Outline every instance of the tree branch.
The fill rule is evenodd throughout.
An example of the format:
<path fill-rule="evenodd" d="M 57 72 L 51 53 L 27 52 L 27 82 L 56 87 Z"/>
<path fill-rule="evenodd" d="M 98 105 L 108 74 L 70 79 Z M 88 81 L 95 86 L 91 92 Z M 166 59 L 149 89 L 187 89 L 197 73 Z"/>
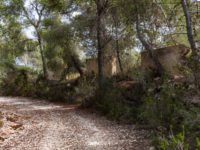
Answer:
<path fill-rule="evenodd" d="M 156 66 L 160 75 L 162 75 L 166 72 L 165 71 L 163 67 L 160 63 L 158 59 L 156 58 L 158 57 L 155 57 L 152 51 L 153 49 L 144 39 L 141 32 L 139 22 L 140 19 L 138 18 L 140 17 L 138 13 L 138 9 L 136 5 L 136 27 L 138 37 L 142 44 L 148 52 L 150 57 Z"/>
<path fill-rule="evenodd" d="M 29 15 L 25 7 L 23 5 L 22 8 L 26 17 L 32 26 L 33 24 L 34 28 L 36 26 L 34 22 L 33 22 L 29 16 Z"/>

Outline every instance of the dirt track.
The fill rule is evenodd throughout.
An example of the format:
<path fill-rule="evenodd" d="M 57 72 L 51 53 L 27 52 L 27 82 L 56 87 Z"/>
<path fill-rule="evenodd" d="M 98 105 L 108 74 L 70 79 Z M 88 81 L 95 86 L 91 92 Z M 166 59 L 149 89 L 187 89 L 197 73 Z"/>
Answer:
<path fill-rule="evenodd" d="M 22 98 L 0 97 L 0 118 L 3 122 L 3 126 L 0 130 L 0 143 L 1 149 L 6 150 L 76 150 L 144 150 L 150 150 L 149 141 L 145 139 L 148 131 L 136 129 L 134 125 L 120 125 L 115 122 L 109 121 L 103 117 L 97 116 L 99 115 L 89 113 L 85 111 L 77 109 L 75 106 L 65 105 L 61 105 L 50 103 L 45 101 L 26 98 Z"/>

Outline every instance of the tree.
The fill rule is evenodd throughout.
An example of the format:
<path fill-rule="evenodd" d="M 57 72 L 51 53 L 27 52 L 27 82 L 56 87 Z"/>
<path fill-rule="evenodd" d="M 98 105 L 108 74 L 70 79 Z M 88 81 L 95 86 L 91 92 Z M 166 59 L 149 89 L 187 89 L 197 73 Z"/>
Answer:
<path fill-rule="evenodd" d="M 156 28 L 158 28 L 156 22 L 152 22 L 158 20 L 156 15 L 155 17 L 154 14 L 155 12 L 156 13 L 156 9 L 154 9 L 153 4 L 154 4 L 152 1 L 148 0 L 139 1 L 135 0 L 133 1 L 129 0 L 125 1 L 119 0 L 118 2 L 118 6 L 121 7 L 121 13 L 123 14 L 124 18 L 124 22 L 135 25 L 135 29 L 139 40 L 142 45 L 148 52 L 153 61 L 157 67 L 157 70 L 160 75 L 162 75 L 166 72 L 165 71 L 158 59 L 154 56 L 153 51 L 154 48 L 153 48 L 156 44 L 158 39 L 162 36 L 159 35 L 159 29 Z M 141 24 L 144 27 L 142 28 L 141 29 Z M 163 20 L 161 19 L 159 18 L 159 20 Z"/>
<path fill-rule="evenodd" d="M 104 76 L 104 60 L 105 48 L 108 43 L 113 39 L 109 38 L 107 37 L 109 37 L 106 32 L 107 31 L 106 29 L 105 14 L 110 5 L 109 0 L 95 0 L 91 1 L 87 0 L 85 1 L 76 1 L 79 6 L 83 4 L 84 5 L 85 5 L 84 9 L 87 10 L 84 12 L 89 12 L 91 16 L 87 16 L 90 17 L 91 20 L 88 21 L 95 19 L 95 24 L 92 23 L 88 25 L 92 25 L 90 27 L 95 27 L 96 24 L 96 29 L 94 33 L 96 33 L 96 38 L 90 37 L 88 41 L 83 41 L 88 44 L 90 45 L 88 46 L 95 46 L 97 50 L 98 56 L 98 79 L 99 87 L 103 86 L 102 85 L 102 80 Z M 90 30 L 91 28 L 87 28 L 85 33 L 87 34 L 85 35 L 90 35 L 91 36 L 93 32 L 94 31 Z M 96 15 L 95 18 L 93 18 L 92 13 L 93 15 L 96 11 Z M 87 31 L 89 30 L 89 34 Z M 89 3 L 89 7 L 88 5 Z M 87 21 L 89 20 L 85 20 Z M 82 11 L 82 8 L 81 9 Z M 92 28 L 93 29 L 95 28 Z"/>
<path fill-rule="evenodd" d="M 119 21 L 120 23 L 119 14 L 117 10 L 117 7 L 115 7 L 112 12 L 111 15 L 113 20 L 114 26 L 114 31 L 115 39 L 114 37 L 115 41 L 115 48 L 118 61 L 119 65 L 119 67 L 122 74 L 123 72 L 122 62 L 120 56 L 120 52 L 119 41 L 120 37 L 119 33 L 120 35 L 119 31 L 120 25 Z M 121 31 L 124 32 L 124 30 Z"/>
<path fill-rule="evenodd" d="M 167 25 L 169 31 L 170 30 L 172 29 L 171 26 L 171 25 L 167 16 L 167 14 L 164 9 L 163 6 L 162 6 L 160 1 L 159 0 L 155 0 L 156 3 L 160 9 L 163 15 Z M 176 42 L 173 36 L 172 35 L 171 33 L 170 35 L 171 41 L 172 41 L 175 46 L 176 44 Z"/>
<path fill-rule="evenodd" d="M 105 15 L 105 11 L 108 5 L 108 0 L 94 0 L 96 4 L 97 16 L 97 21 L 96 19 L 97 27 L 97 42 L 98 58 L 98 71 L 99 83 L 99 87 L 102 88 L 102 80 L 104 76 L 104 52 L 103 48 L 105 43 L 103 43 L 103 30 L 104 28 L 103 15 Z"/>
<path fill-rule="evenodd" d="M 61 18 L 59 13 L 56 14 L 53 14 L 50 18 L 45 20 L 44 25 L 45 23 L 46 32 L 45 30 L 44 38 L 47 43 L 47 47 L 46 54 L 48 67 L 53 71 L 58 73 L 62 71 L 61 75 L 60 80 L 63 80 L 67 73 L 69 73 L 70 69 L 75 68 L 82 77 L 83 73 L 81 66 L 81 62 L 77 53 L 76 48 L 76 44 L 73 39 L 73 35 L 70 24 L 65 24 L 61 22 Z"/>
<path fill-rule="evenodd" d="M 139 26 L 140 22 L 140 19 L 138 18 L 140 18 L 138 10 L 138 7 L 136 3 L 136 28 L 138 37 L 142 44 L 148 52 L 150 57 L 151 57 L 153 61 L 157 67 L 158 71 L 159 74 L 162 75 L 166 72 L 165 71 L 161 64 L 156 56 L 154 56 L 153 51 L 152 53 L 153 49 L 146 41 L 145 41 L 143 37 L 140 29 L 140 24 Z"/>
<path fill-rule="evenodd" d="M 33 27 L 34 27 L 36 34 L 37 40 L 39 47 L 41 55 L 43 68 L 43 74 L 46 79 L 48 75 L 46 61 L 44 54 L 44 50 L 43 41 L 41 34 L 42 30 L 42 20 L 45 14 L 45 12 L 46 6 L 42 4 L 42 1 L 40 0 L 34 0 L 33 2 L 32 0 L 28 8 L 24 6 L 26 1 L 21 1 L 21 5 L 23 12 L 24 15 L 28 24 L 29 24 Z M 35 15 L 33 14 L 35 13 Z M 34 10 L 34 13 L 33 12 Z"/>
<path fill-rule="evenodd" d="M 188 40 L 190 44 L 190 46 L 192 50 L 194 62 L 194 69 L 195 83 L 197 87 L 199 87 L 198 82 L 197 76 L 196 73 L 198 72 L 199 66 L 198 68 L 199 60 L 198 51 L 196 45 L 193 35 L 192 31 L 191 18 L 190 14 L 188 10 L 187 4 L 185 0 L 181 0 L 181 2 L 184 13 L 186 21 L 187 32 Z"/>
<path fill-rule="evenodd" d="M 0 52 L 0 65 L 2 68 L 2 70 L 1 70 L 4 74 L 7 72 L 12 71 L 16 71 L 16 66 L 22 59 L 20 58 L 23 58 L 25 53 L 35 52 L 36 52 L 36 46 L 34 41 L 29 39 L 25 36 L 23 35 L 22 28 L 23 28 L 21 23 L 19 23 L 17 18 L 15 16 L 9 15 L 5 17 L 2 20 L 0 27 Z M 32 62 L 32 58 L 27 61 Z M 32 65 L 34 63 L 31 63 L 31 64 Z M 38 64 L 38 59 L 37 62 Z"/>
<path fill-rule="evenodd" d="M 71 24 L 75 39 L 79 44 L 84 51 L 87 57 L 95 57 L 97 54 L 97 46 L 96 41 L 97 43 L 96 36 L 96 12 L 95 3 L 92 1 L 88 3 L 83 3 L 81 0 L 81 4 L 79 3 L 76 4 L 81 13 L 74 16 L 71 20 Z"/>

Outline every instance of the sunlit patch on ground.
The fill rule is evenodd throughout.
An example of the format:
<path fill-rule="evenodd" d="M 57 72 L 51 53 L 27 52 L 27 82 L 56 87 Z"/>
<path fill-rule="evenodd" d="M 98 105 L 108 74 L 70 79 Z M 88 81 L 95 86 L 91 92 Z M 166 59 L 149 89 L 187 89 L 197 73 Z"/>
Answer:
<path fill-rule="evenodd" d="M 148 150 L 150 146 L 148 140 L 144 138 L 148 133 L 147 131 L 143 130 L 136 130 L 134 125 L 119 125 L 114 122 L 109 121 L 101 117 L 94 114 L 90 114 L 84 111 L 76 109 L 76 106 L 72 105 L 53 104 L 42 100 L 37 100 L 25 98 L 15 97 L 17 98 L 7 97 L 0 97 L 0 107 L 3 114 L 3 120 L 5 123 L 3 128 L 0 128 L 0 143 L 2 149 L 33 150 L 53 150 L 57 149 L 72 150 L 119 150 L 127 149 L 142 150 Z"/>

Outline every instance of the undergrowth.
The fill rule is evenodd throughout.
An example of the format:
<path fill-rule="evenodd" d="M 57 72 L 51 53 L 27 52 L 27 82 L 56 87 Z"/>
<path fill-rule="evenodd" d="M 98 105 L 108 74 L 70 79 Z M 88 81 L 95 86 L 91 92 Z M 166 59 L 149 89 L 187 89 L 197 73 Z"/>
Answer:
<path fill-rule="evenodd" d="M 6 77 L 1 80 L 0 90 L 2 95 L 7 96 L 16 96 L 35 97 L 47 99 L 51 101 L 55 101 L 71 103 L 72 101 L 72 95 L 74 94 L 74 90 L 73 88 L 69 88 L 67 85 L 51 84 L 50 85 L 50 81 L 46 80 L 42 80 L 38 82 L 37 81 L 33 76 L 31 73 L 26 70 L 22 69 L 19 69 L 19 70 L 15 72 L 15 74 L 12 78 Z"/>
<path fill-rule="evenodd" d="M 168 79 L 156 79 L 156 81 L 144 84 L 145 88 L 145 93 L 142 95 L 140 95 L 141 99 L 127 99 L 126 93 L 131 93 L 134 95 L 131 97 L 135 97 L 134 88 L 131 88 L 132 91 L 128 91 L 124 88 L 119 85 L 116 80 L 111 78 L 108 78 L 103 81 L 103 88 L 101 89 L 97 87 L 94 94 L 90 100 L 91 107 L 105 115 L 110 119 L 130 123 L 135 123 L 140 124 L 147 125 L 152 128 L 155 132 L 155 137 L 153 141 L 154 145 L 157 149 L 167 150 L 173 149 L 178 150 L 182 148 L 182 150 L 192 149 L 199 148 L 200 122 L 200 111 L 199 107 L 194 106 L 188 102 L 183 101 L 184 95 L 187 93 L 193 93 L 193 89 L 188 89 L 181 83 L 176 84 Z M 132 102 L 127 104 L 127 101 Z"/>
<path fill-rule="evenodd" d="M 33 82 L 32 78 L 23 70 L 19 70 L 13 79 L 5 78 L 1 81 L 1 92 L 5 95 L 38 97 L 48 99 L 52 101 L 72 102 L 73 99 L 81 98 L 83 107 L 88 107 L 100 112 L 112 120 L 116 120 L 121 122 L 142 124 L 150 126 L 155 131 L 155 136 L 153 139 L 154 146 L 158 149 L 167 150 L 173 149 L 177 150 L 198 149 L 200 148 L 200 108 L 191 104 L 189 99 L 187 102 L 183 100 L 186 95 L 194 96 L 194 89 L 188 89 L 188 87 L 182 83 L 176 83 L 167 79 L 169 78 L 159 79 L 159 78 L 149 82 L 145 82 L 144 80 L 139 80 L 131 85 L 131 87 L 127 88 L 120 85 L 116 77 L 112 78 L 104 78 L 102 85 L 103 88 L 98 88 L 97 83 L 97 77 L 82 77 L 77 85 L 71 88 L 67 86 L 53 85 L 47 81 Z"/>

